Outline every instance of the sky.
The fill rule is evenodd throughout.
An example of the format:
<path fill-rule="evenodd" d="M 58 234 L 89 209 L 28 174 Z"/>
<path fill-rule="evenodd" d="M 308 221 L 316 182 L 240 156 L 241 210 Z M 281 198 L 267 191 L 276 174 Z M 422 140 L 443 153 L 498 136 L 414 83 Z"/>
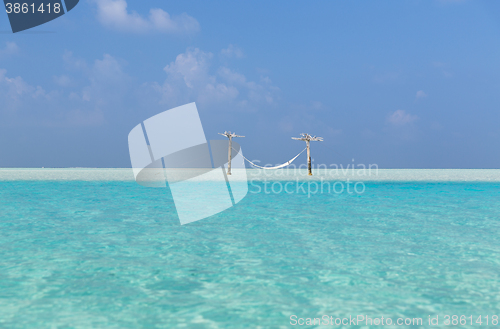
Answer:
<path fill-rule="evenodd" d="M 305 143 L 290 139 L 304 133 L 324 137 L 324 142 L 311 143 L 314 164 L 376 164 L 381 168 L 499 168 L 500 161 L 500 1 L 415 0 L 411 1 L 260 1 L 81 0 L 72 11 L 50 22 L 26 31 L 12 34 L 6 13 L 0 14 L 0 167 L 130 167 L 127 138 L 131 129 L 154 114 L 195 101 L 208 139 L 220 139 L 219 132 L 230 130 L 247 137 L 238 140 L 246 157 L 267 165 L 283 163 L 302 151 Z M 296 161 L 305 162 L 305 155 Z"/>

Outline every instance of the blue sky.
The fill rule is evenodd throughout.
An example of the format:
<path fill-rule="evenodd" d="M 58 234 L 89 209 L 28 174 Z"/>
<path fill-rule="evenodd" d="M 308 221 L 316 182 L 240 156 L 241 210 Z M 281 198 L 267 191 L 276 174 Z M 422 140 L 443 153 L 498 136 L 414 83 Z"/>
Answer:
<path fill-rule="evenodd" d="M 0 167 L 130 167 L 126 135 L 134 126 L 153 115 L 173 107 L 196 101 L 207 139 L 219 139 L 218 132 L 231 130 L 248 137 L 240 140 L 245 156 L 267 163 L 283 163 L 303 149 L 303 145 L 289 138 L 303 132 L 324 137 L 325 142 L 312 144 L 314 162 L 327 164 L 376 163 L 381 168 L 499 168 L 500 157 L 500 2 L 491 1 L 164 1 L 82 0 L 75 9 L 58 19 L 25 32 L 11 34 L 6 13 L 0 16 Z"/>

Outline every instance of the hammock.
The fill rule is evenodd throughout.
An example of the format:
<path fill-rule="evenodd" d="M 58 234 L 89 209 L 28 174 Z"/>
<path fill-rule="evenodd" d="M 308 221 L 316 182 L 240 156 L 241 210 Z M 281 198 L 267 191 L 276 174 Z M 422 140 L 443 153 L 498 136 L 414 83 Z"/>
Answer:
<path fill-rule="evenodd" d="M 247 161 L 252 165 L 259 168 L 264 169 L 277 169 L 288 166 L 289 165 L 299 156 L 308 148 L 304 148 L 302 151 L 293 158 L 285 163 L 277 166 L 271 167 L 263 167 L 255 164 L 241 154 L 243 158 Z M 232 149 L 236 151 L 238 151 L 234 149 L 234 148 Z"/>

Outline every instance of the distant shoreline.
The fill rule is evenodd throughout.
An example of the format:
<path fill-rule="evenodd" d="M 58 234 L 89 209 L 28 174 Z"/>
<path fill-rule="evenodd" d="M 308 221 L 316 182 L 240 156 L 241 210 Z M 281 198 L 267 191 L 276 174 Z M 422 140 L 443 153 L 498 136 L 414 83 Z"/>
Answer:
<path fill-rule="evenodd" d="M 313 176 L 307 176 L 307 169 L 283 169 L 273 170 L 251 169 L 234 169 L 233 171 L 247 172 L 247 181 L 293 181 L 297 180 L 304 181 L 339 181 L 388 182 L 500 182 L 500 169 L 380 169 L 370 172 L 362 172 L 355 170 L 313 169 Z M 135 181 L 132 168 L 0 168 L 0 181 Z M 170 169 L 172 176 L 185 171 L 191 171 L 197 169 Z M 212 181 L 211 176 L 207 175 L 204 179 L 195 179 L 195 181 Z M 232 175 L 231 179 L 236 180 L 244 179 L 242 175 Z M 214 174 L 219 173 L 218 169 L 213 169 Z"/>

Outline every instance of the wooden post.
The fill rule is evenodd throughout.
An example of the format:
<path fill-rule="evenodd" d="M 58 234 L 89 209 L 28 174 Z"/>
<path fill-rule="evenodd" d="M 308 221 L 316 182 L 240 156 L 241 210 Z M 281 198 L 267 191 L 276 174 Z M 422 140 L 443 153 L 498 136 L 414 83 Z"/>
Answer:
<path fill-rule="evenodd" d="M 310 141 L 323 141 L 323 139 L 322 137 L 310 136 L 309 134 L 303 133 L 300 135 L 303 136 L 298 138 L 292 137 L 292 139 L 297 140 L 306 141 L 307 149 L 308 172 L 308 175 L 312 175 L 312 168 L 310 152 Z"/>
<path fill-rule="evenodd" d="M 246 136 L 241 136 L 234 133 L 231 133 L 230 131 L 226 131 L 223 133 L 219 133 L 219 134 L 228 138 L 229 139 L 228 158 L 228 164 L 227 175 L 231 175 L 231 167 L 232 149 L 232 137 L 244 137 Z"/>
<path fill-rule="evenodd" d="M 232 146 L 232 136 L 229 136 L 229 142 L 228 159 L 228 166 L 227 175 L 231 175 L 231 164 Z"/>
<path fill-rule="evenodd" d="M 311 163 L 310 148 L 310 141 L 308 140 L 306 140 L 307 146 L 307 150 L 308 166 L 308 175 L 312 175 L 311 167 Z"/>

